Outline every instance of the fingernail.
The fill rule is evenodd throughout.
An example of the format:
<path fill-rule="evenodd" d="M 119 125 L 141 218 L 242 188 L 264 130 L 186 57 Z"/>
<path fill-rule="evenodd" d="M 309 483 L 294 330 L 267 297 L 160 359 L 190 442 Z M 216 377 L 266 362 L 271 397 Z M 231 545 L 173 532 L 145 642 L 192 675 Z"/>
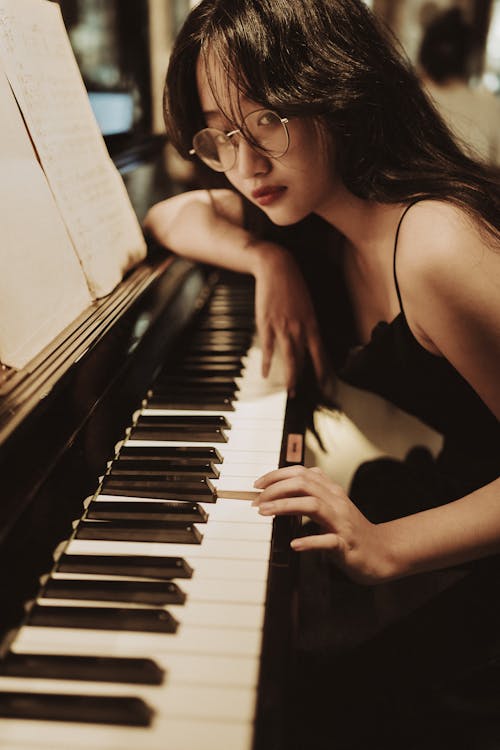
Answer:
<path fill-rule="evenodd" d="M 262 487 L 262 483 L 261 478 L 259 478 L 254 481 L 253 486 L 256 488 L 260 488 Z"/>
<path fill-rule="evenodd" d="M 295 550 L 299 550 L 303 548 L 303 544 L 301 539 L 299 538 L 300 539 L 295 539 L 290 542 L 290 544 L 291 548 Z"/>
<path fill-rule="evenodd" d="M 273 513 L 274 505 L 271 501 L 266 503 L 261 503 L 259 509 L 259 513 L 265 515 Z"/>

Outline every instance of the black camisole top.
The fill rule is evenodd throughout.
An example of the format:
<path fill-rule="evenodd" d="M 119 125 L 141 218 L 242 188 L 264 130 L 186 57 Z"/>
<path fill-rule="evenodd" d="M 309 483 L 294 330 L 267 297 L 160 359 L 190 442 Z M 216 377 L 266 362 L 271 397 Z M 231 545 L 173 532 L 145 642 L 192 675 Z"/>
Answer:
<path fill-rule="evenodd" d="M 475 391 L 449 361 L 426 350 L 415 338 L 406 320 L 396 273 L 396 257 L 399 232 L 402 221 L 414 202 L 407 206 L 399 221 L 394 244 L 393 273 L 401 311 L 391 322 L 379 322 L 374 329 L 367 345 L 352 347 L 338 375 L 348 383 L 378 394 L 439 432 L 444 436 L 444 445 L 436 463 L 445 487 L 443 501 L 459 497 L 495 479 L 500 473 L 500 423 Z"/>

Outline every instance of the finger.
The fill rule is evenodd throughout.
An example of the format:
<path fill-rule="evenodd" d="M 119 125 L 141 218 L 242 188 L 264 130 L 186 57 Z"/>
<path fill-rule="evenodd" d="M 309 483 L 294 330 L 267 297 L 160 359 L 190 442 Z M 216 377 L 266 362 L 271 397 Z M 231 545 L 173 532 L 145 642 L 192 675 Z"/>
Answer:
<path fill-rule="evenodd" d="M 311 550 L 325 549 L 332 551 L 341 550 L 343 543 L 339 535 L 332 533 L 328 533 L 326 534 L 321 534 L 305 537 L 300 537 L 291 541 L 290 546 L 296 551 L 301 552 Z"/>
<path fill-rule="evenodd" d="M 257 488 L 263 488 L 276 481 L 293 476 L 305 470 L 302 465 L 294 465 L 275 469 L 264 474 L 255 480 L 254 485 Z"/>
<path fill-rule="evenodd" d="M 268 326 L 260 325 L 262 326 L 258 326 L 259 336 L 261 341 L 262 355 L 261 371 L 264 378 L 268 376 L 270 369 L 274 350 L 275 336 L 273 330 Z"/>
<path fill-rule="evenodd" d="M 264 489 L 269 486 L 278 481 L 299 476 L 306 473 L 310 470 L 300 465 L 291 465 L 291 466 L 275 469 L 263 475 L 254 481 L 254 486 L 258 489 Z"/>
<path fill-rule="evenodd" d="M 320 482 L 323 487 L 336 495 L 344 495 L 344 490 L 342 486 L 336 483 L 327 475 L 324 472 L 321 468 L 317 467 L 312 467 L 308 470 L 313 473 L 318 482 Z"/>
<path fill-rule="evenodd" d="M 264 502 L 259 505 L 259 514 L 264 516 L 277 515 L 306 515 L 321 523 L 326 521 L 321 512 L 318 512 L 318 502 L 316 497 L 312 496 L 301 496 L 297 497 L 288 497 L 270 502 Z"/>
<path fill-rule="evenodd" d="M 292 340 L 289 335 L 283 332 L 277 332 L 278 344 L 282 354 L 285 380 L 285 383 L 290 396 L 294 397 L 297 377 L 297 366 L 296 355 Z"/>

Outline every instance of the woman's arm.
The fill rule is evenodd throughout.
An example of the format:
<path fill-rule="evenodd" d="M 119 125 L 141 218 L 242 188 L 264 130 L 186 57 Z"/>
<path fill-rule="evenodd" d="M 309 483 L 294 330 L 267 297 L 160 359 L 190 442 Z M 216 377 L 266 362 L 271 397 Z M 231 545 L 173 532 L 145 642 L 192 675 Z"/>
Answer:
<path fill-rule="evenodd" d="M 303 514 L 313 519 L 324 529 L 323 534 L 295 539 L 291 544 L 295 550 L 326 549 L 331 551 L 338 564 L 352 579 L 361 583 L 378 583 L 457 564 L 500 552 L 500 478 L 458 500 L 445 505 L 381 524 L 372 524 L 356 507 L 341 488 L 316 468 L 310 469 L 293 466 L 271 472 L 258 479 L 254 486 L 263 491 L 255 502 L 261 515 L 288 515 Z"/>
<path fill-rule="evenodd" d="M 453 206 L 427 201 L 414 207 L 403 224 L 397 258 L 397 270 L 406 316 L 412 330 L 422 345 L 438 356 L 444 356 L 471 385 L 496 417 L 500 419 L 500 247 L 492 247 L 474 224 Z M 291 545 L 298 551 L 317 548 L 329 549 L 348 575 L 360 582 L 375 583 L 461 563 L 500 552 L 500 478 L 455 501 L 436 508 L 377 525 L 371 523 L 354 505 L 343 490 L 317 469 L 291 467 L 272 472 L 257 480 L 256 487 L 263 490 L 256 502 L 262 514 L 304 514 L 318 522 L 325 532 L 315 536 L 295 540 Z"/>
<path fill-rule="evenodd" d="M 177 254 L 194 261 L 215 265 L 238 272 L 251 274 L 255 276 L 261 263 L 265 245 L 253 242 L 252 234 L 243 228 L 243 203 L 237 194 L 229 190 L 196 190 L 180 194 L 156 204 L 149 209 L 143 224 L 145 231 L 152 235 L 157 241 Z"/>
<path fill-rule="evenodd" d="M 258 239 L 243 227 L 243 208 L 241 198 L 231 190 L 198 190 L 184 193 L 157 204 L 150 209 L 144 220 L 144 228 L 161 244 L 178 254 L 191 260 L 215 265 L 235 271 L 254 275 L 256 282 L 256 323 L 263 354 L 262 363 L 263 376 L 267 376 L 276 345 L 282 354 L 287 388 L 293 392 L 307 349 L 310 354 L 319 383 L 323 383 L 326 376 L 326 361 L 309 292 L 300 270 L 288 251 L 277 244 Z"/>

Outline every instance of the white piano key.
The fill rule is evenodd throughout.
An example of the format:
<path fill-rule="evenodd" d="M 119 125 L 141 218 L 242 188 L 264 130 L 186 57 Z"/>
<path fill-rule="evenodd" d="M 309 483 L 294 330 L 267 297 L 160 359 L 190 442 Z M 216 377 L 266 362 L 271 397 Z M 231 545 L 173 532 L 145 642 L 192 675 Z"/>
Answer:
<path fill-rule="evenodd" d="M 149 554 L 155 556 L 181 557 L 194 568 L 197 564 L 197 560 L 212 559 L 222 561 L 260 561 L 268 559 L 269 551 L 269 543 L 261 541 L 229 540 L 219 540 L 205 539 L 201 545 L 189 544 L 127 542 L 113 541 L 73 539 L 69 544 L 66 550 L 68 554 L 107 555 L 119 554 L 124 555 L 140 555 Z"/>
<path fill-rule="evenodd" d="M 234 477 L 221 474 L 220 479 L 210 479 L 217 492 L 217 497 L 234 498 L 239 498 L 242 500 L 254 500 L 263 492 L 252 485 L 257 477 Z"/>
<path fill-rule="evenodd" d="M 265 462 L 255 463 L 238 463 L 232 460 L 224 462 L 219 468 L 222 478 L 235 477 L 244 477 L 253 481 L 261 475 L 277 468 L 276 462 L 270 462 L 266 464 Z"/>
<path fill-rule="evenodd" d="M 236 411 L 223 413 L 230 425 L 228 432 L 233 429 L 259 429 L 272 430 L 281 436 L 283 424 L 282 414 L 275 416 L 264 408 L 262 408 L 262 414 L 256 413 L 255 407 L 247 402 L 234 401 L 233 405 Z M 200 416 L 200 411 L 194 410 L 189 410 L 161 409 L 145 407 L 140 413 L 142 416 L 155 417 L 168 417 L 191 416 L 195 417 Z M 221 410 L 203 410 L 203 416 L 221 416 Z"/>
<path fill-rule="evenodd" d="M 240 603 L 245 603 L 264 604 L 266 597 L 266 581 L 238 581 L 219 579 L 207 580 L 209 579 L 200 580 L 196 575 L 191 579 L 187 579 L 177 582 L 180 588 L 189 596 L 190 600 L 203 601 L 228 601 L 236 604 Z"/>
<path fill-rule="evenodd" d="M 227 444 L 223 443 L 197 443 L 185 441 L 167 441 L 126 439 L 124 446 L 131 447 L 205 447 L 216 448 L 220 453 L 223 459 L 223 463 L 218 465 L 220 469 L 226 462 L 226 457 L 235 462 L 253 464 L 262 462 L 267 464 L 272 463 L 277 467 L 279 460 L 280 446 L 276 446 L 271 450 L 256 450 L 247 449 L 227 451 Z"/>
<path fill-rule="evenodd" d="M 28 679 L 0 676 L 0 691 L 15 691 L 41 693 L 63 693 L 67 695 L 84 694 L 97 696 L 103 695 L 139 697 L 153 709 L 157 718 L 188 718 L 221 721 L 228 718 L 237 721 L 251 721 L 254 715 L 255 687 L 226 687 L 214 685 L 208 690 L 203 686 L 176 683 L 172 686 L 168 681 L 160 686 L 154 686 L 115 684 L 110 688 L 98 682 L 92 682 L 64 680 Z"/>
<path fill-rule="evenodd" d="M 183 592 L 188 595 L 190 599 L 198 601 L 217 602 L 227 602 L 247 604 L 261 604 L 265 602 L 266 592 L 266 581 L 260 580 L 237 580 L 200 578 L 195 575 L 192 579 L 176 579 L 176 583 Z M 107 581 L 124 580 L 155 580 L 153 579 L 141 579 L 123 576 L 115 576 L 111 577 L 103 575 L 61 573 L 56 571 L 51 577 L 57 580 L 103 580 Z"/>
<path fill-rule="evenodd" d="M 260 515 L 255 508 L 249 501 L 238 498 L 219 498 L 216 503 L 207 503 L 201 502 L 197 503 L 209 514 L 210 521 L 215 521 L 240 522 L 246 524 L 272 525 L 272 518 Z M 104 493 L 96 496 L 95 501 L 123 503 L 129 502 L 134 503 L 161 503 L 166 501 L 160 498 L 137 497 L 124 495 L 107 495 Z"/>
<path fill-rule="evenodd" d="M 42 653 L 114 656 L 138 656 L 174 653 L 254 657 L 258 658 L 260 653 L 261 631 L 256 629 L 218 627 L 214 628 L 182 625 L 175 634 L 165 634 L 125 631 L 113 631 L 72 628 L 38 627 L 26 625 L 20 629 L 11 647 L 12 651 L 20 653 Z"/>
<path fill-rule="evenodd" d="M 202 565 L 186 554 L 184 548 L 181 555 L 195 570 L 196 577 L 203 580 L 217 579 L 262 581 L 267 579 L 268 559 L 231 559 L 229 564 L 227 559 L 204 558 Z M 113 543 L 113 550 L 110 554 L 132 554 L 158 556 L 170 556 L 169 551 L 164 551 L 158 555 L 154 548 L 158 545 L 135 544 L 132 552 L 124 552 L 123 548 L 119 549 L 116 545 L 121 543 Z M 70 554 L 108 554 L 105 550 L 112 547 L 95 546 L 96 553 L 91 551 L 90 544 L 98 544 L 89 542 L 85 547 L 81 541 L 77 540 L 70 543 L 66 550 Z M 176 578 L 179 583 L 188 579 Z"/>
<path fill-rule="evenodd" d="M 239 523 L 210 520 L 205 524 L 193 524 L 203 535 L 202 545 L 207 539 L 258 541 L 270 541 L 272 533 L 272 525 Z"/>
<path fill-rule="evenodd" d="M 116 727 L 65 722 L 20 721 L 16 720 L 0 720 L 0 747 L 4 750 L 83 750 L 137 750 L 142 747 L 151 750 L 220 750 L 227 747 L 233 750 L 252 750 L 252 722 L 247 722 L 182 719 L 156 719 L 151 728 L 123 727 Z"/>
<path fill-rule="evenodd" d="M 201 441 L 177 440 L 145 440 L 131 439 L 126 441 L 125 446 L 172 447 L 216 447 L 223 457 L 227 454 L 235 452 L 257 454 L 268 454 L 268 460 L 272 457 L 279 460 L 279 446 L 276 445 L 276 438 L 274 434 L 269 435 L 259 430 L 249 430 L 236 434 L 231 434 L 230 440 L 226 443 L 217 443 Z M 252 462 L 255 462 L 256 457 L 254 454 Z"/>
<path fill-rule="evenodd" d="M 221 655 L 216 656 L 200 654 L 193 655 L 184 653 L 170 653 L 166 655 L 158 655 L 155 659 L 159 666 L 166 671 L 169 684 L 178 683 L 193 684 L 210 686 L 214 685 L 225 686 L 256 687 L 258 683 L 259 669 L 259 659 L 250 657 L 234 656 L 228 657 Z"/>
<path fill-rule="evenodd" d="M 220 522 L 227 521 L 225 522 L 243 523 L 246 525 L 264 525 L 272 527 L 273 522 L 273 518 L 269 516 L 263 516 L 258 513 L 257 508 L 251 505 L 251 503 L 245 500 L 226 498 L 219 498 L 216 503 L 199 503 L 206 511 L 209 515 L 209 520 Z"/>

